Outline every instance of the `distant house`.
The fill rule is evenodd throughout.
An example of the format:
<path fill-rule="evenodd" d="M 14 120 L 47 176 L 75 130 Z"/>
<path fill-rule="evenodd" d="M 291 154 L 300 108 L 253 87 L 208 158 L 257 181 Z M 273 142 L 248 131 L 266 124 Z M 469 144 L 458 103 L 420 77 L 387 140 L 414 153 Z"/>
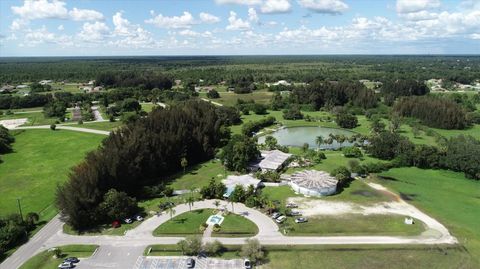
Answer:
<path fill-rule="evenodd" d="M 39 83 L 39 84 L 44 85 L 46 85 L 52 83 L 52 80 L 41 80 Z"/>
<path fill-rule="evenodd" d="M 103 90 L 104 88 L 101 86 L 97 86 L 93 88 L 92 91 L 93 92 L 99 92 Z"/>
<path fill-rule="evenodd" d="M 244 174 L 246 175 L 234 176 L 236 175 L 231 175 L 226 178 L 228 179 L 222 180 L 222 182 L 227 188 L 227 189 L 224 195 L 225 198 L 228 198 L 234 190 L 235 186 L 239 185 L 243 187 L 246 190 L 251 185 L 256 189 L 260 186 L 261 180 L 257 179 L 251 175 L 249 174 Z"/>
<path fill-rule="evenodd" d="M 261 151 L 261 155 L 262 157 L 263 158 L 258 161 L 254 162 L 249 165 L 249 170 L 254 171 L 260 170 L 263 171 L 278 171 L 283 168 L 286 164 L 288 159 L 293 155 L 291 154 L 285 153 L 281 151 L 277 150 L 273 150 L 271 151 Z"/>
<path fill-rule="evenodd" d="M 91 80 L 86 84 L 89 85 L 94 85 L 95 84 L 95 80 Z"/>
<path fill-rule="evenodd" d="M 280 85 L 285 86 L 289 86 L 292 84 L 290 83 L 285 80 L 280 80 L 272 84 L 272 85 L 276 86 Z"/>
<path fill-rule="evenodd" d="M 86 93 L 88 93 L 92 91 L 93 89 L 93 87 L 87 86 L 80 88 Z"/>
<path fill-rule="evenodd" d="M 182 80 L 178 80 L 178 79 L 174 81 L 175 85 L 178 86 L 181 84 Z"/>
<path fill-rule="evenodd" d="M 28 86 L 23 84 L 19 85 L 18 85 L 14 88 L 19 89 L 23 89 L 28 88 Z"/>
<path fill-rule="evenodd" d="M 12 91 L 16 88 L 13 86 L 9 85 L 5 85 L 0 88 L 0 93 L 9 93 L 14 92 Z"/>

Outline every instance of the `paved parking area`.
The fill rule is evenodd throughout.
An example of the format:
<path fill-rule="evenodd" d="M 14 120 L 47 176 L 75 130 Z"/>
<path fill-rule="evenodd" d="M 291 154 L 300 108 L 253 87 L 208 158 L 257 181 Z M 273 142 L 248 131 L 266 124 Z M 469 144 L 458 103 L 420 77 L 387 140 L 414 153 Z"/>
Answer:
<path fill-rule="evenodd" d="M 133 269 L 183 269 L 187 268 L 186 263 L 188 257 L 146 257 L 142 256 L 138 258 L 138 259 Z M 195 258 L 195 268 L 202 269 L 242 269 L 244 268 L 242 259 L 238 259 L 226 260 L 214 258 Z"/>

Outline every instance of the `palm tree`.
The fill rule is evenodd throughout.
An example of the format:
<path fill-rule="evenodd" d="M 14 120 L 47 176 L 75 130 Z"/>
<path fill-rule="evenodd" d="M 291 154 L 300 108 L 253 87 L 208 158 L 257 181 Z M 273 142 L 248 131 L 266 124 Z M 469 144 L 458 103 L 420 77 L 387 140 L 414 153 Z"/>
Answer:
<path fill-rule="evenodd" d="M 324 138 L 321 136 L 317 136 L 316 139 L 316 143 L 319 149 L 321 146 L 324 142 Z"/>
<path fill-rule="evenodd" d="M 189 211 L 191 211 L 191 209 L 194 204 L 195 200 L 193 196 L 189 196 L 191 197 L 187 197 L 185 200 L 185 201 L 188 205 L 189 207 Z"/>
<path fill-rule="evenodd" d="M 217 210 L 218 210 L 218 208 L 220 205 L 220 201 L 216 200 L 213 202 L 213 203 Z"/>
<path fill-rule="evenodd" d="M 174 214 L 176 213 L 176 211 L 173 206 L 170 206 L 167 210 L 168 214 L 169 212 L 170 218 L 171 219 L 172 219 Z"/>

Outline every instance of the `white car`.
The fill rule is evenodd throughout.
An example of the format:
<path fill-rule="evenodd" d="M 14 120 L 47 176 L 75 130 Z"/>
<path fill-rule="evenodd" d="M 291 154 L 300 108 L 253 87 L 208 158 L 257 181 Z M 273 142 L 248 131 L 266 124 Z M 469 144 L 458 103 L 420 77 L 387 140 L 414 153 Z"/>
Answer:
<path fill-rule="evenodd" d="M 296 208 L 299 206 L 294 203 L 289 203 L 285 206 L 288 208 Z"/>
<path fill-rule="evenodd" d="M 61 263 L 58 267 L 58 268 L 63 269 L 67 269 L 74 268 L 73 264 L 70 262 L 65 262 Z"/>
<path fill-rule="evenodd" d="M 252 267 L 252 265 L 249 259 L 245 259 L 244 262 L 244 268 L 247 269 L 251 269 Z"/>
<path fill-rule="evenodd" d="M 282 223 L 286 220 L 286 216 L 283 215 L 279 217 L 274 220 L 278 223 Z"/>
<path fill-rule="evenodd" d="M 144 219 L 142 216 L 138 215 L 136 215 L 135 218 L 137 221 L 143 221 Z"/>
<path fill-rule="evenodd" d="M 301 216 L 302 215 L 300 211 L 292 210 L 290 213 L 291 216 Z"/>
<path fill-rule="evenodd" d="M 272 218 L 275 219 L 276 219 L 282 215 L 281 213 L 277 212 L 276 212 L 272 214 Z"/>
<path fill-rule="evenodd" d="M 133 222 L 134 221 L 130 218 L 127 218 L 123 221 L 127 224 L 129 224 Z"/>

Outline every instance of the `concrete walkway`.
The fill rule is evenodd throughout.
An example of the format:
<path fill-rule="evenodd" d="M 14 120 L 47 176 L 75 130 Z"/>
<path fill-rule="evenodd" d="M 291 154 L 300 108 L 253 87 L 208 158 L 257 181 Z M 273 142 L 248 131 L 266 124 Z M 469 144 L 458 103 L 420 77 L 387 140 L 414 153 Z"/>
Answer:
<path fill-rule="evenodd" d="M 110 133 L 110 131 L 107 131 L 92 129 L 77 127 L 68 126 L 64 125 L 58 125 L 57 124 L 56 129 L 63 130 L 67 130 L 80 132 L 91 133 L 95 134 L 106 135 L 108 136 Z M 19 130 L 38 129 L 50 129 L 50 125 L 41 125 L 37 126 L 22 126 L 11 129 L 13 130 Z"/>
<path fill-rule="evenodd" d="M 212 103 L 213 104 L 217 106 L 223 106 L 223 104 L 204 98 L 201 98 L 201 100 Z"/>
<path fill-rule="evenodd" d="M 17 268 L 31 257 L 43 250 L 58 246 L 74 244 L 94 244 L 100 246 L 98 253 L 87 262 L 89 268 L 130 268 L 137 260 L 140 254 L 148 245 L 159 244 L 177 244 L 183 237 L 154 237 L 152 233 L 158 226 L 170 220 L 170 216 L 166 214 L 160 214 L 147 219 L 134 229 L 127 231 L 124 236 L 108 236 L 104 235 L 94 236 L 80 236 L 63 234 L 62 223 L 57 215 L 28 242 L 21 247 L 0 265 L 0 269 L 8 269 Z M 268 216 L 255 209 L 249 208 L 243 204 L 234 203 L 234 213 L 242 215 L 253 222 L 258 226 L 259 232 L 255 237 L 264 245 L 309 245 L 376 244 L 454 244 L 458 241 L 440 224 L 428 216 L 414 216 L 424 221 L 427 225 L 432 224 L 431 229 L 438 229 L 436 233 L 431 233 L 408 237 L 396 236 L 285 236 L 279 232 L 277 224 Z M 244 244 L 246 238 L 211 237 L 203 239 L 207 242 L 217 240 L 224 244 Z M 207 208 L 217 208 L 214 204 L 215 200 L 206 200 L 193 203 L 192 210 Z M 175 207 L 175 216 L 189 211 L 189 206 L 184 203 Z M 223 201 L 218 208 L 226 207 L 232 208 L 230 203 Z M 126 249 L 131 249 L 131 255 L 125 255 Z M 119 258 L 116 262 L 112 260 L 112 255 Z M 371 187 L 386 189 L 376 184 Z M 441 226 L 425 219 L 430 218 Z"/>

